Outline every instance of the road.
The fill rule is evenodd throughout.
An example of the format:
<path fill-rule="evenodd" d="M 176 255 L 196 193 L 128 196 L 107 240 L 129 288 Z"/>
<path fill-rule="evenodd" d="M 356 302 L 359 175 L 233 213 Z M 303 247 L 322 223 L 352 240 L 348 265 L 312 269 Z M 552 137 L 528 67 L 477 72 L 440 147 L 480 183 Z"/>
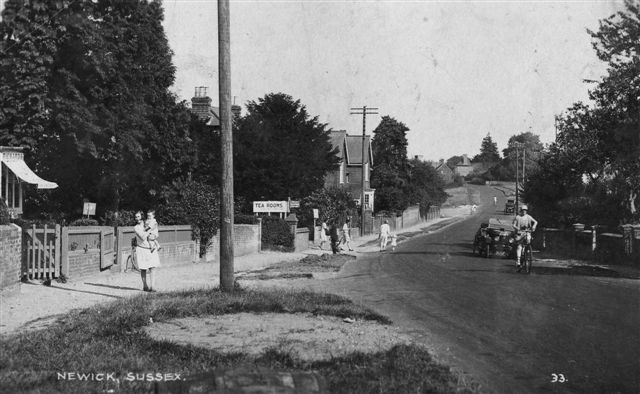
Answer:
<path fill-rule="evenodd" d="M 504 207 L 504 197 L 488 186 L 477 186 L 482 201 L 477 214 L 432 234 L 415 237 L 401 243 L 394 253 L 371 253 L 346 266 L 338 277 L 324 288 L 329 291 L 345 295 L 386 315 L 434 352 L 437 358 L 457 370 L 471 375 L 486 392 L 511 393 L 636 393 L 640 392 L 640 280 L 607 276 L 582 275 L 556 268 L 534 266 L 532 274 L 516 273 L 512 262 L 501 258 L 488 259 L 471 255 L 471 240 L 480 223 L 496 215 L 492 197 L 498 194 L 498 207 Z"/>

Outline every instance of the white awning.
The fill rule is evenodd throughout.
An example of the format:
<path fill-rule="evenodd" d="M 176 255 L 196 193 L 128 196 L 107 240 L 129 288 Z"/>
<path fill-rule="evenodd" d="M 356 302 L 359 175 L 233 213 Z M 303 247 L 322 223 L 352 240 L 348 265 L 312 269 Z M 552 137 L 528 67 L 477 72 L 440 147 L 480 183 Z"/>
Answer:
<path fill-rule="evenodd" d="M 37 186 L 38 189 L 54 189 L 59 186 L 55 183 L 44 180 L 34 173 L 26 164 L 23 160 L 11 160 L 7 161 L 2 161 L 16 176 L 26 183 L 38 185 Z"/>

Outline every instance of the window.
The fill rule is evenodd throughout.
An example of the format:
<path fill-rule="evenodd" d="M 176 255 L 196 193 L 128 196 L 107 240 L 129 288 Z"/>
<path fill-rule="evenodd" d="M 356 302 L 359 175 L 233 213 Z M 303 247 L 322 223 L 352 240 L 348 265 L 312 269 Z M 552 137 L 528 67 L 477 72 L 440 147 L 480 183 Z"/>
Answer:
<path fill-rule="evenodd" d="M 348 185 L 349 181 L 349 173 L 346 173 L 346 182 Z"/>

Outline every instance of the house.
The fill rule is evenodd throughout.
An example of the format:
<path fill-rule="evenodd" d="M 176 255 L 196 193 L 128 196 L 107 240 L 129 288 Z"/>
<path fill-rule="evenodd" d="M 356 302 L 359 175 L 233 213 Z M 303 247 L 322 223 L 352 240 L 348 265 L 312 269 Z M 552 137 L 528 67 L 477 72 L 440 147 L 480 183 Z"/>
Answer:
<path fill-rule="evenodd" d="M 332 131 L 330 135 L 332 145 L 338 148 L 338 156 L 340 159 L 340 165 L 338 169 L 330 173 L 325 176 L 325 187 L 329 187 L 336 186 L 345 188 L 350 192 L 360 206 L 362 187 L 362 170 L 364 165 L 364 186 L 365 210 L 373 210 L 374 206 L 374 197 L 375 189 L 370 188 L 370 181 L 371 167 L 373 164 L 373 156 L 370 137 L 366 136 L 364 141 L 365 149 L 365 156 L 363 161 L 362 154 L 362 147 L 363 139 L 361 135 L 348 135 L 344 129 L 339 131 Z"/>
<path fill-rule="evenodd" d="M 455 168 L 455 172 L 456 174 L 464 177 L 473 172 L 474 168 L 472 164 L 466 154 L 462 154 L 462 160 L 457 164 Z"/>
<path fill-rule="evenodd" d="M 17 147 L 10 147 L 0 146 L 0 196 L 5 202 L 12 217 L 16 217 L 23 213 L 23 188 L 25 184 L 31 184 L 36 185 L 38 189 L 53 189 L 59 187 L 56 183 L 44 180 L 34 173 L 27 165 L 24 160 L 23 148 Z"/>
<path fill-rule="evenodd" d="M 194 96 L 191 100 L 192 105 L 190 110 L 201 119 L 207 123 L 205 124 L 215 130 L 220 130 L 220 112 L 219 107 L 211 107 L 212 99 L 207 96 L 207 87 L 201 86 L 195 88 Z M 240 118 L 241 113 L 241 107 L 234 104 L 231 109 L 234 119 Z"/>
<path fill-rule="evenodd" d="M 439 164 L 434 168 L 444 182 L 446 184 L 444 185 L 450 184 L 453 182 L 455 174 L 453 170 L 448 166 L 444 159 L 440 159 L 440 160 Z"/>

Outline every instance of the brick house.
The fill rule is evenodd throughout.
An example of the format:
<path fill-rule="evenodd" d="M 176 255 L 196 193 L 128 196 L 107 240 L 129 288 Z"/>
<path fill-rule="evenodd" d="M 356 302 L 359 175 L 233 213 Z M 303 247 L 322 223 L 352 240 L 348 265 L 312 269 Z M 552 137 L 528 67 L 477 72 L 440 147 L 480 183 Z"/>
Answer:
<path fill-rule="evenodd" d="M 373 156 L 370 137 L 365 136 L 365 157 L 363 161 L 362 156 L 362 135 L 348 135 L 346 130 L 332 131 L 330 135 L 332 145 L 338 148 L 338 157 L 341 159 L 339 168 L 325 176 L 325 187 L 337 186 L 347 189 L 352 195 L 358 204 L 360 204 L 362 185 L 362 168 L 364 165 L 364 174 L 365 210 L 374 210 L 374 197 L 375 189 L 371 189 L 370 182 L 371 167 L 373 164 Z"/>
<path fill-rule="evenodd" d="M 455 172 L 456 174 L 464 177 L 473 172 L 474 168 L 472 164 L 466 154 L 462 154 L 462 160 L 457 164 L 455 168 Z"/>
<path fill-rule="evenodd" d="M 444 182 L 446 186 L 447 185 L 452 183 L 455 175 L 454 171 L 450 168 L 444 160 L 445 159 L 440 159 L 440 160 L 439 164 L 434 168 Z"/>
<path fill-rule="evenodd" d="M 7 206 L 11 216 L 16 217 L 23 213 L 23 189 L 25 184 L 35 185 L 39 189 L 54 189 L 58 187 L 56 183 L 44 180 L 34 173 L 27 165 L 24 160 L 24 155 L 22 147 L 12 147 L 0 146 L 0 198 L 2 198 Z"/>
<path fill-rule="evenodd" d="M 194 96 L 191 100 L 192 106 L 191 111 L 201 119 L 207 123 L 205 124 L 216 131 L 220 130 L 220 114 L 219 107 L 215 107 L 211 106 L 212 100 L 207 94 L 207 87 L 202 86 L 195 88 Z M 237 105 L 232 105 L 231 109 L 234 119 L 240 118 L 241 113 L 241 107 Z"/>

